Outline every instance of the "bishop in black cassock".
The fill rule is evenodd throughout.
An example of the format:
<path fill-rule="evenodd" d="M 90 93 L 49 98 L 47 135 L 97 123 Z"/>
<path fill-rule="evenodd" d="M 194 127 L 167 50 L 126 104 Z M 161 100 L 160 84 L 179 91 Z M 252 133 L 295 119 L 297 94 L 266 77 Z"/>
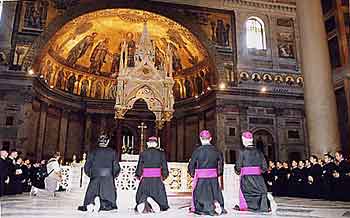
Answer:
<path fill-rule="evenodd" d="M 253 144 L 253 137 L 252 133 L 247 131 L 243 133 L 242 138 L 244 148 L 240 151 L 239 158 L 236 163 L 235 168 L 236 172 L 240 175 L 240 206 L 236 205 L 235 210 L 247 210 L 257 212 L 267 212 L 271 211 L 271 205 L 267 195 L 267 189 L 262 173 L 267 172 L 267 164 L 264 156 L 262 152 L 257 149 Z"/>
<path fill-rule="evenodd" d="M 224 201 L 221 188 L 219 182 L 218 178 L 223 175 L 223 169 L 224 165 L 222 152 L 218 150 L 215 146 L 210 143 L 212 138 L 210 132 L 204 129 L 200 134 L 200 138 L 202 146 L 198 147 L 192 154 L 190 162 L 188 166 L 188 170 L 189 174 L 193 177 L 192 194 L 193 202 L 191 208 L 192 212 L 202 215 L 220 215 L 227 212 L 224 208 Z"/>
<path fill-rule="evenodd" d="M 158 145 L 156 137 L 150 137 L 147 143 L 147 149 L 140 154 L 135 174 L 140 181 L 136 195 L 136 201 L 137 205 L 136 210 L 139 212 L 151 212 L 166 211 L 169 207 L 165 187 L 163 181 L 168 177 L 169 173 L 164 151 Z"/>

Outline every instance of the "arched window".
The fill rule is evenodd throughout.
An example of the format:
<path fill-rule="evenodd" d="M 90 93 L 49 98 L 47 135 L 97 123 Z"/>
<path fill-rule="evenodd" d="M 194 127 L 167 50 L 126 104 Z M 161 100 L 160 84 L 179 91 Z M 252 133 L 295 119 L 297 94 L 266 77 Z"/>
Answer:
<path fill-rule="evenodd" d="M 251 17 L 247 20 L 246 25 L 246 36 L 247 48 L 252 48 L 262 50 L 266 49 L 265 29 L 264 24 L 264 23 L 260 18 L 256 17 Z"/>
<path fill-rule="evenodd" d="M 3 8 L 3 4 L 4 0 L 0 0 L 0 20 L 1 22 L 1 17 Z"/>

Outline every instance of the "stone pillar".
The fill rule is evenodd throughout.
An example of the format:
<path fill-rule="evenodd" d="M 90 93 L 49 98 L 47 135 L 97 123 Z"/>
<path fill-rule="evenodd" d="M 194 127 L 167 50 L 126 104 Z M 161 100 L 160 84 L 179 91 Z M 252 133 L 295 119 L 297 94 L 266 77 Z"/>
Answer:
<path fill-rule="evenodd" d="M 304 97 L 307 123 L 310 148 L 310 153 L 320 156 L 326 152 L 333 152 L 340 149 L 340 142 L 335 95 L 332 80 L 332 74 L 329 55 L 327 39 L 323 18 L 320 0 L 296 0 L 296 6 L 298 23 L 300 27 L 301 61 L 305 84 L 304 91 Z"/>
<path fill-rule="evenodd" d="M 37 161 L 38 160 L 42 160 L 43 158 L 43 148 L 45 140 L 46 123 L 47 119 L 47 113 L 48 105 L 45 103 L 41 103 L 40 108 L 40 114 L 37 137 L 36 154 Z"/>
<path fill-rule="evenodd" d="M 122 150 L 122 121 L 121 119 L 117 119 L 116 122 L 116 131 L 115 136 L 116 146 L 115 150 L 116 150 L 119 156 L 119 160 L 121 158 Z"/>
<path fill-rule="evenodd" d="M 171 156 L 170 158 L 170 153 L 172 148 L 171 141 L 171 121 L 167 121 L 169 122 L 166 122 L 165 130 L 165 134 L 162 135 L 165 135 L 164 140 L 165 138 L 165 143 L 163 144 L 166 154 L 167 160 L 170 160 Z"/>
<path fill-rule="evenodd" d="M 203 112 L 201 112 L 198 117 L 199 120 L 198 125 L 199 133 L 206 128 L 205 125 L 205 113 Z"/>
<path fill-rule="evenodd" d="M 85 120 L 84 125 L 85 123 L 84 140 L 84 144 L 83 153 L 89 151 L 91 146 L 92 127 L 92 123 L 91 116 L 90 114 L 86 114 Z"/>
<path fill-rule="evenodd" d="M 184 134 L 185 134 L 184 130 L 185 120 L 184 118 L 181 118 L 177 120 L 177 139 L 177 161 L 181 161 L 184 160 L 184 146 L 185 138 Z"/>
<path fill-rule="evenodd" d="M 65 156 L 66 147 L 67 141 L 68 130 L 69 120 L 69 111 L 63 110 L 61 116 L 60 128 L 59 137 L 58 151 L 60 152 L 62 158 L 66 157 Z"/>

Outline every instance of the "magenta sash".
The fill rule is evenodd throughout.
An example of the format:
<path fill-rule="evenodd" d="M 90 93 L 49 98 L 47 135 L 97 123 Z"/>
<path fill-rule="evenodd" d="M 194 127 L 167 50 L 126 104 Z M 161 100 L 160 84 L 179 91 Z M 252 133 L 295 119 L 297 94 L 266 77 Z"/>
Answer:
<path fill-rule="evenodd" d="M 194 212 L 195 210 L 194 195 L 194 191 L 197 185 L 198 179 L 203 178 L 216 178 L 218 177 L 217 173 L 217 169 L 212 168 L 210 169 L 197 169 L 195 170 L 195 174 L 192 183 L 192 198 L 191 211 Z"/>
<path fill-rule="evenodd" d="M 245 167 L 241 168 L 240 175 L 242 176 L 246 176 L 261 175 L 261 168 L 259 167 L 255 167 L 251 166 L 253 167 Z M 248 206 L 244 196 L 241 189 L 241 185 L 240 184 L 239 199 L 239 206 L 241 211 L 245 211 L 248 210 Z"/>
<path fill-rule="evenodd" d="M 148 178 L 157 177 L 161 177 L 161 169 L 159 168 L 143 168 L 143 171 L 142 178 Z"/>

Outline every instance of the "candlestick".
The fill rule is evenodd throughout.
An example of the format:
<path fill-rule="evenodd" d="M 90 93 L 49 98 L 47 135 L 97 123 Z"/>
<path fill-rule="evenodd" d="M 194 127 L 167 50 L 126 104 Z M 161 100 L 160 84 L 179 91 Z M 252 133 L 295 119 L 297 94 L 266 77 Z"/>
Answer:
<path fill-rule="evenodd" d="M 131 146 L 133 150 L 134 148 L 134 136 L 132 134 L 131 139 Z"/>

